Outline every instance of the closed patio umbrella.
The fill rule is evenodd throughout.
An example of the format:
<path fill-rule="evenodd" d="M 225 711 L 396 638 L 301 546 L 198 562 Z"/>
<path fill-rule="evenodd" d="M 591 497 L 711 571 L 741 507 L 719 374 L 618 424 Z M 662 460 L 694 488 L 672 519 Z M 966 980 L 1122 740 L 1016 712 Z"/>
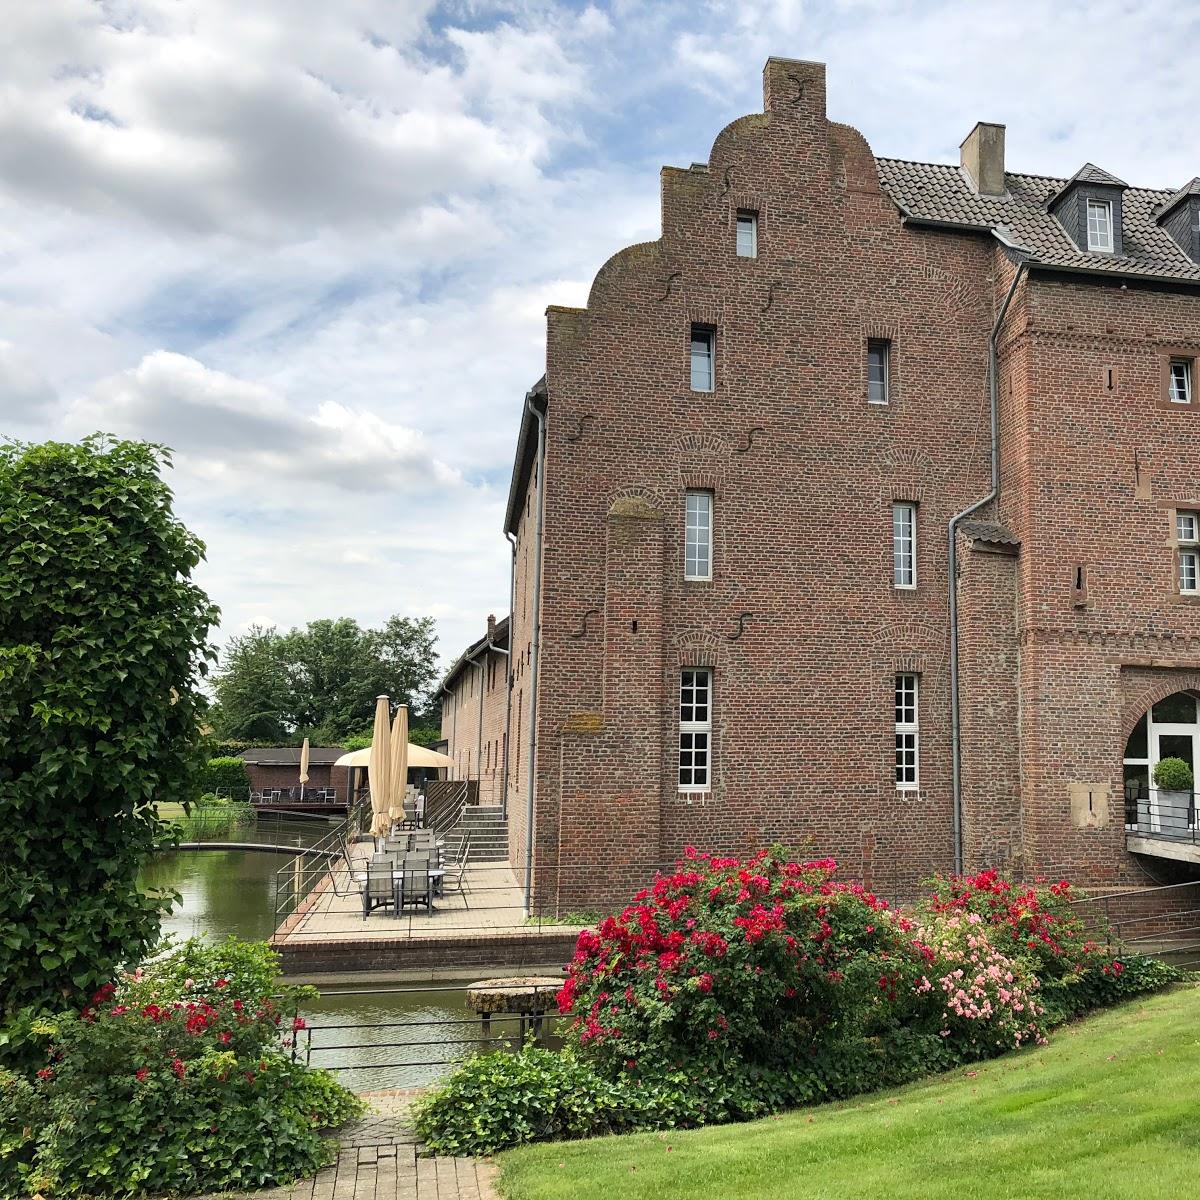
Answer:
<path fill-rule="evenodd" d="M 400 705 L 397 710 L 391 734 L 391 758 L 392 764 L 391 781 L 390 814 L 393 821 L 399 821 L 404 819 L 403 803 L 407 793 L 408 751 L 408 710 L 406 705 Z"/>
<path fill-rule="evenodd" d="M 390 795 L 392 766 L 391 759 L 391 737 L 389 699 L 385 694 L 377 697 L 371 750 L 368 767 L 368 776 L 372 805 L 372 834 L 377 837 L 386 835 L 390 830 Z"/>
<path fill-rule="evenodd" d="M 301 785 L 300 798 L 303 801 L 304 793 L 304 785 L 309 781 L 309 759 L 310 749 L 309 740 L 306 736 L 303 741 L 300 755 L 299 772 L 299 780 Z"/>

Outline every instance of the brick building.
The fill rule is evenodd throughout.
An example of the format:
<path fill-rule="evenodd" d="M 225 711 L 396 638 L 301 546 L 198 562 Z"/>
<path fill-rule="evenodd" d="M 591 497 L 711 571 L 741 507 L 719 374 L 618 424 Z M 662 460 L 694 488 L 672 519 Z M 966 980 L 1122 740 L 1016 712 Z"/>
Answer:
<path fill-rule="evenodd" d="M 479 804 L 486 807 L 502 807 L 504 802 L 504 759 L 507 743 L 509 618 L 497 620 L 489 614 L 486 634 L 466 649 L 452 665 L 442 683 L 442 714 L 441 731 L 445 754 L 454 759 L 454 767 L 448 770 L 448 779 L 478 781 Z"/>
<path fill-rule="evenodd" d="M 1133 187 L 1089 164 L 1069 180 L 1006 171 L 1003 126 L 977 124 L 949 165 L 877 159 L 859 132 L 827 119 L 823 65 L 771 59 L 764 70 L 764 112 L 737 119 L 718 135 L 706 163 L 662 170 L 662 237 L 620 251 L 598 272 L 585 309 L 549 308 L 546 374 L 526 397 L 505 523 L 513 548 L 511 747 L 508 775 L 510 856 L 531 863 L 537 902 L 567 910 L 622 896 L 688 845 L 744 851 L 776 841 L 837 856 L 847 873 L 900 896 L 928 873 L 993 863 L 1027 876 L 1064 872 L 1093 887 L 1163 881 L 1195 873 L 1181 845 L 1156 839 L 1157 823 L 1126 830 L 1126 784 L 1136 811 L 1156 758 L 1193 752 L 1200 681 L 1199 531 L 1200 180 L 1176 192 Z"/>
<path fill-rule="evenodd" d="M 249 776 L 251 794 L 280 789 L 286 795 L 289 789 L 299 789 L 299 766 L 301 749 L 297 747 L 261 747 L 240 752 Z M 345 803 L 347 795 L 348 773 L 346 768 L 333 767 L 333 763 L 347 752 L 341 747 L 310 747 L 308 781 L 304 786 L 306 794 L 327 791 L 333 792 L 338 802 Z"/>

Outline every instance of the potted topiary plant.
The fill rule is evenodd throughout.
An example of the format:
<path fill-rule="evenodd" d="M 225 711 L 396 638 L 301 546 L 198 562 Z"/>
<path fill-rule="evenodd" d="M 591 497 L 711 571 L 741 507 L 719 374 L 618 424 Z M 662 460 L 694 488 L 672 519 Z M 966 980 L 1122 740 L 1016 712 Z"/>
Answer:
<path fill-rule="evenodd" d="M 1189 817 L 1193 799 L 1194 775 L 1192 768 L 1181 758 L 1169 757 L 1160 760 L 1154 768 L 1153 778 L 1157 791 L 1157 824 L 1162 831 L 1172 833 L 1186 833 L 1189 825 Z"/>

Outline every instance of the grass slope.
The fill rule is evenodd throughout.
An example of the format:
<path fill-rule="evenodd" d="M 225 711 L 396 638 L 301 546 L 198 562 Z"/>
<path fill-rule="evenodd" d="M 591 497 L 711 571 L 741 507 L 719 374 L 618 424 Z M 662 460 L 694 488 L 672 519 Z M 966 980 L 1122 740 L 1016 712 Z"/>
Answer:
<path fill-rule="evenodd" d="M 754 1200 L 758 1198 L 907 1200 L 975 1199 L 1152 1200 L 1200 1195 L 1200 987 L 1186 987 L 1121 1007 L 1055 1032 L 1050 1043 L 905 1087 L 836 1105 L 804 1109 L 753 1123 L 682 1132 L 647 1134 L 521 1148 L 501 1156 L 500 1192 L 510 1200 L 635 1200 L 641 1196 L 658 1200 Z"/>

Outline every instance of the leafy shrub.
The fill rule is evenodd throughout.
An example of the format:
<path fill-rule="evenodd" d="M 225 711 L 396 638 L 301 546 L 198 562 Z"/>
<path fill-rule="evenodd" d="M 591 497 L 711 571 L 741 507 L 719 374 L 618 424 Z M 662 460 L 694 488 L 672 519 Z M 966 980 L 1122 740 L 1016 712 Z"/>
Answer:
<path fill-rule="evenodd" d="M 1194 785 L 1194 775 L 1192 769 L 1184 760 L 1174 757 L 1169 757 L 1160 760 L 1156 765 L 1153 776 L 1155 784 L 1159 789 L 1176 792 L 1192 792 Z"/>
<path fill-rule="evenodd" d="M 645 1107 L 625 1081 L 607 1079 L 568 1050 L 558 1053 L 528 1045 L 518 1053 L 499 1051 L 478 1055 L 456 1070 L 444 1087 L 417 1100 L 413 1110 L 414 1126 L 430 1150 L 439 1155 L 487 1155 L 506 1147 L 542 1140 L 591 1136 L 635 1128 Z"/>
<path fill-rule="evenodd" d="M 247 800 L 239 801 L 209 793 L 201 796 L 198 802 L 185 814 L 176 820 L 182 841 L 225 837 L 253 823 L 256 819 L 255 807 Z"/>
<path fill-rule="evenodd" d="M 361 1101 L 326 1075 L 294 1060 L 288 1049 L 303 1021 L 291 1013 L 311 989 L 278 989 L 277 958 L 265 944 L 228 940 L 213 947 L 196 941 L 173 947 L 149 964 L 99 989 L 80 1013 L 54 1018 L 47 1052 L 30 1093 L 17 1090 L 7 1108 L 0 1108 L 0 1140 L 18 1145 L 17 1172 L 46 1197 L 131 1196 L 160 1191 L 192 1192 L 269 1186 L 312 1173 L 331 1160 L 334 1146 L 319 1133 L 363 1111 Z M 18 1111 L 32 1107 L 39 1117 L 35 1145 L 20 1138 Z"/>
<path fill-rule="evenodd" d="M 585 1136 L 625 1129 L 699 1125 L 759 1116 L 790 1106 L 847 1096 L 1042 1041 L 1049 1026 L 1077 1012 L 1158 988 L 1180 977 L 1178 970 L 1148 959 L 1112 959 L 1071 908 L 1069 885 L 1018 887 L 992 873 L 935 882 L 933 894 L 913 910 L 899 913 L 858 884 L 837 882 L 832 859 L 793 863 L 781 852 L 765 852 L 746 862 L 688 852 L 687 859 L 638 894 L 622 912 L 581 933 L 558 1000 L 560 1011 L 573 1018 L 562 1056 L 528 1048 L 517 1056 L 492 1055 L 468 1062 L 417 1108 L 418 1131 L 438 1153 L 482 1153 L 540 1138 Z"/>
<path fill-rule="evenodd" d="M 1125 975 L 1130 961 L 1114 957 L 1100 940 L 1104 931 L 1091 929 L 1074 908 L 1075 894 L 1066 879 L 1052 884 L 1017 885 L 990 869 L 971 876 L 931 879 L 932 893 L 918 905 L 918 919 L 943 918 L 956 913 L 987 925 L 989 941 L 1034 978 L 1039 989 L 1037 1003 L 1044 1011 L 1044 1025 L 1050 1028 L 1085 1012 L 1140 992 L 1155 990 L 1180 978 L 1181 973 L 1165 964 L 1147 965 L 1150 960 L 1140 960 L 1132 974 Z"/>
<path fill-rule="evenodd" d="M 205 793 L 225 792 L 235 799 L 246 800 L 250 789 L 250 780 L 244 760 L 238 756 L 211 757 L 200 773 L 198 782 L 200 792 Z"/>
<path fill-rule="evenodd" d="M 0 1068 L 0 1196 L 13 1197 L 29 1194 L 25 1182 L 33 1167 L 35 1157 L 37 1132 L 46 1126 L 47 1106 L 44 1099 L 30 1082 L 21 1076 Z"/>
<path fill-rule="evenodd" d="M 191 579 L 204 547 L 172 514 L 170 491 L 163 477 L 171 457 L 162 447 L 95 436 L 80 443 L 0 446 L 0 725 L 0 826 L 5 830 L 5 884 L 0 893 L 0 1020 L 23 1008 L 54 1008 L 82 1002 L 124 962 L 137 960 L 158 937 L 163 897 L 143 893 L 137 879 L 167 833 L 153 802 L 180 802 L 194 795 L 197 729 L 207 706 L 201 686 L 211 653 L 206 639 L 218 613 Z"/>

